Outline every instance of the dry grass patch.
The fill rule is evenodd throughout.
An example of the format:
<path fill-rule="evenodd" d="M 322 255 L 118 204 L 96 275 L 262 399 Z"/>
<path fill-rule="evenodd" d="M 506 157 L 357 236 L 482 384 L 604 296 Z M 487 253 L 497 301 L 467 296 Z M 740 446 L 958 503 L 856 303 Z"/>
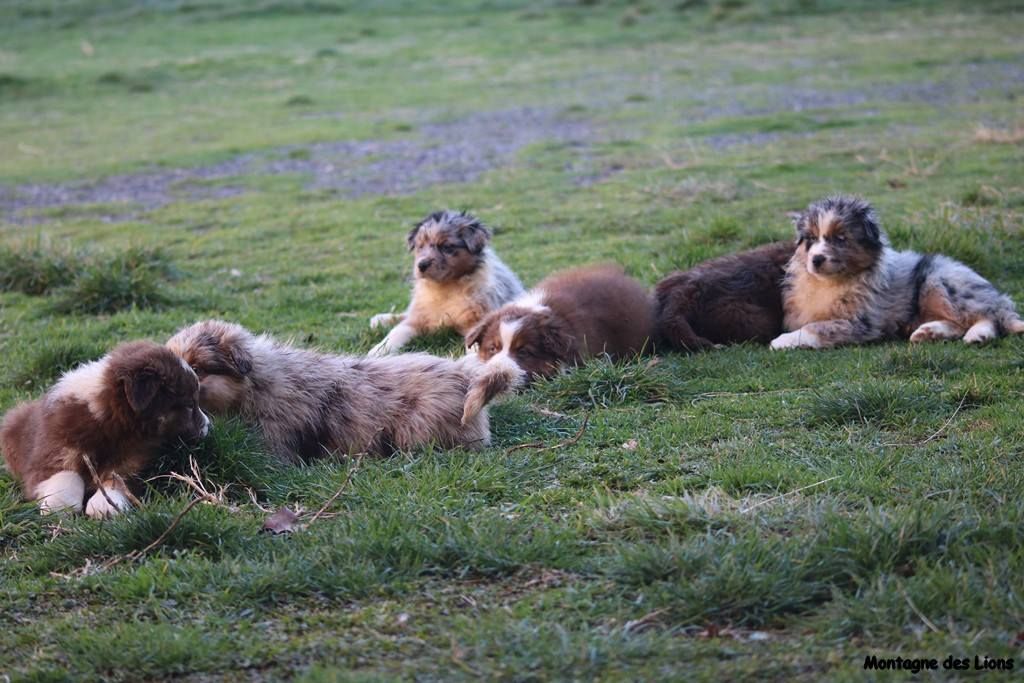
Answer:
<path fill-rule="evenodd" d="M 973 138 L 975 142 L 998 144 L 1017 144 L 1024 141 L 1024 124 L 1017 123 L 1011 128 L 1004 128 L 988 126 L 980 123 L 976 128 Z"/>

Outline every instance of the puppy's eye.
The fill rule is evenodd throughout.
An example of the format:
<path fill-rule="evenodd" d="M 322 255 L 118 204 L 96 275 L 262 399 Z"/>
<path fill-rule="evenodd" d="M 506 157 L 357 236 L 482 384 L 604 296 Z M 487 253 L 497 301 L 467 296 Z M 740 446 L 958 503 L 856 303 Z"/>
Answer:
<path fill-rule="evenodd" d="M 449 255 L 454 253 L 458 250 L 455 246 L 449 245 L 444 245 L 440 248 L 442 252 Z"/>

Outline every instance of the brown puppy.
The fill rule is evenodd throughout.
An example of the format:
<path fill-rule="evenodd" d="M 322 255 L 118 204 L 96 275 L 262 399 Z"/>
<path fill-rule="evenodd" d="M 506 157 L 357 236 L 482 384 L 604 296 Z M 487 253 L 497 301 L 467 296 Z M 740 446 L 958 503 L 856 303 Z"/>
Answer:
<path fill-rule="evenodd" d="M 523 292 L 523 287 L 515 275 L 488 246 L 491 233 L 476 217 L 464 212 L 440 211 L 432 214 L 416 225 L 407 237 L 409 249 L 414 252 L 414 284 L 412 300 L 407 311 L 401 314 L 378 314 L 369 321 L 371 328 L 397 324 L 384 339 L 368 353 L 372 356 L 383 356 L 396 351 L 418 335 L 445 328 L 452 328 L 463 335 L 485 315 Z"/>
<path fill-rule="evenodd" d="M 434 443 L 443 448 L 457 447 L 478 448 L 488 445 L 490 437 L 487 411 L 481 403 L 468 412 L 464 408 L 467 393 L 481 366 L 472 355 L 455 361 L 416 352 L 384 358 L 365 358 L 325 354 L 281 343 L 266 335 L 255 336 L 240 325 L 210 319 L 180 330 L 166 345 L 193 367 L 201 380 L 200 405 L 214 414 L 233 413 L 260 429 L 271 451 L 285 462 L 300 462 L 337 454 L 371 453 L 381 456 Z"/>
<path fill-rule="evenodd" d="M 549 276 L 529 292 L 485 317 L 465 338 L 467 348 L 476 347 L 478 356 L 487 368 L 471 395 L 474 400 L 486 402 L 496 393 L 521 385 L 534 377 L 551 377 L 566 366 L 577 364 L 589 357 L 605 354 L 616 360 L 650 350 L 655 328 L 653 302 L 646 288 L 639 282 L 627 276 L 620 266 L 606 264 L 573 269 Z"/>
<path fill-rule="evenodd" d="M 195 373 L 175 355 L 160 345 L 140 341 L 121 344 L 105 357 L 66 373 L 42 399 L 19 405 L 7 413 L 0 428 L 0 443 L 9 470 L 21 482 L 26 498 L 37 500 L 44 512 L 61 509 L 81 510 L 87 492 L 94 491 L 84 510 L 91 517 L 111 516 L 130 507 L 124 480 L 140 472 L 161 445 L 178 439 L 193 440 L 206 436 L 211 422 L 198 407 L 199 383 Z M 104 489 L 98 491 L 84 458 L 90 458 Z"/>
<path fill-rule="evenodd" d="M 783 331 L 783 312 L 781 286 L 787 264 L 795 249 L 793 242 L 777 242 L 735 254 L 731 254 L 706 261 L 684 272 L 672 273 L 657 284 L 655 290 L 658 340 L 670 348 L 692 352 L 706 350 L 718 345 L 751 341 L 767 344 Z"/>

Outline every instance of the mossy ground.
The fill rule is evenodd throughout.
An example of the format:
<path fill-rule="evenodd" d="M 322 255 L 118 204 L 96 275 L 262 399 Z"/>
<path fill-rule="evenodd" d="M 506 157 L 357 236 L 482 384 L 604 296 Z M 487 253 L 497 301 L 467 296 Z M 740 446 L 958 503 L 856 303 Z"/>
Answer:
<path fill-rule="evenodd" d="M 378 338 L 367 319 L 408 301 L 406 226 L 437 207 L 469 207 L 496 228 L 495 248 L 529 285 L 557 268 L 611 258 L 648 283 L 705 258 L 791 235 L 786 214 L 831 191 L 857 192 L 874 201 L 895 245 L 959 257 L 1024 303 L 1024 190 L 1021 101 L 1024 92 L 1024 16 L 1016 2 L 834 2 L 823 0 L 640 2 L 389 2 L 13 1 L 0 7 L 0 264 L 0 408 L 38 396 L 61 371 L 131 337 L 165 338 L 183 324 L 212 315 L 338 352 L 365 352 Z M 274 465 L 244 426 L 222 419 L 195 455 L 208 486 L 228 485 L 222 506 L 199 505 L 144 559 L 97 570 L 106 560 L 149 545 L 193 495 L 182 483 L 155 480 L 143 509 L 111 522 L 41 517 L 0 473 L 0 673 L 19 680 L 250 680 L 505 679 L 860 680 L 865 655 L 1014 657 L 1024 667 L 1024 431 L 1021 426 L 1024 339 L 1005 339 L 984 348 L 894 343 L 824 352 L 773 353 L 752 346 L 610 366 L 598 362 L 493 408 L 494 446 L 480 453 L 421 451 L 363 463 L 330 516 L 291 536 L 263 536 L 261 506 L 319 508 L 349 474 L 346 462 L 290 469 Z M 416 152 L 447 158 L 431 144 L 436 131 L 455 131 L 495 152 L 465 176 L 424 176 Z M 366 145 L 350 167 L 328 171 L 317 163 L 340 140 Z M 414 347 L 456 354 L 460 340 L 439 334 Z M 502 146 L 501 126 L 536 127 L 512 147 Z M 175 451 L 166 466 L 180 470 L 188 454 Z M 61 189 L 84 201 L 43 200 Z M 560 447 L 508 450 L 527 441 Z"/>

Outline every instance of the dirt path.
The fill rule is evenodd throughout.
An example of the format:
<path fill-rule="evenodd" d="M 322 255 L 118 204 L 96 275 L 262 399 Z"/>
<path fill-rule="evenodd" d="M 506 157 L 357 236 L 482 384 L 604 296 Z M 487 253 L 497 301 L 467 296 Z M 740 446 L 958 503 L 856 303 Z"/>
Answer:
<path fill-rule="evenodd" d="M 18 223 L 45 221 L 33 210 L 75 206 L 99 205 L 94 213 L 103 221 L 131 220 L 141 212 L 176 201 L 227 197 L 245 192 L 244 186 L 231 184 L 231 180 L 253 175 L 299 174 L 309 177 L 308 188 L 331 189 L 346 197 L 410 194 L 434 185 L 471 182 L 487 171 L 513 164 L 516 154 L 528 145 L 545 141 L 581 143 L 590 137 L 590 126 L 578 117 L 568 118 L 547 110 L 523 108 L 474 114 L 447 122 L 425 124 L 409 136 L 386 140 L 353 140 L 293 146 L 245 154 L 211 165 L 113 175 L 98 180 L 0 186 L 0 211 L 7 220 Z"/>

